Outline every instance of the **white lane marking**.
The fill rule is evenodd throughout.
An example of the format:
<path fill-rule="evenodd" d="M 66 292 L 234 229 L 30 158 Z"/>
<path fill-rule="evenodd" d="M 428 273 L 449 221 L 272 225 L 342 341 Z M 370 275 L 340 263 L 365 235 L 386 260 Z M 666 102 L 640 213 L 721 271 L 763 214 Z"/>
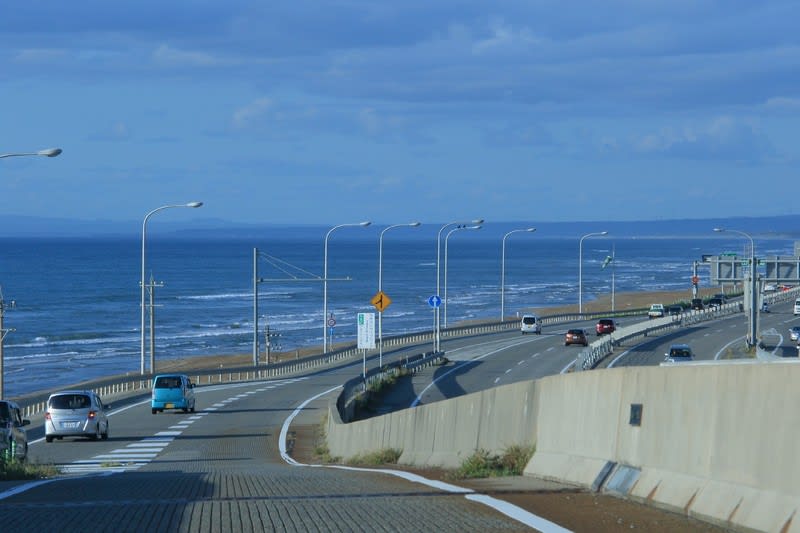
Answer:
<path fill-rule="evenodd" d="M 341 388 L 337 386 L 305 400 L 286 418 L 281 428 L 279 440 L 279 449 L 282 459 L 288 464 L 293 466 L 322 467 L 353 471 L 388 474 L 450 493 L 464 494 L 466 498 L 483 504 L 527 526 L 535 528 L 544 533 L 565 533 L 571 531 L 507 502 L 495 499 L 486 495 L 475 494 L 473 490 L 435 480 L 428 479 L 413 473 L 389 469 L 375 469 L 352 467 L 337 465 L 304 464 L 298 462 L 288 455 L 286 444 L 289 428 L 292 421 L 308 404 L 317 399 Z"/>
<path fill-rule="evenodd" d="M 454 372 L 461 369 L 461 365 L 456 365 L 450 370 L 437 377 L 422 390 L 413 401 L 410 406 L 412 408 L 417 406 L 421 401 L 424 394 L 437 383 Z M 468 363 L 481 360 L 485 358 L 505 350 L 510 346 L 505 346 L 479 356 L 468 361 Z"/>
<path fill-rule="evenodd" d="M 745 336 L 741 336 L 733 340 L 722 347 L 715 355 L 714 360 L 719 360 L 723 354 L 724 351 L 730 346 L 745 339 Z"/>
<path fill-rule="evenodd" d="M 61 472 L 67 474 L 78 474 L 82 475 L 119 473 L 138 469 L 146 465 L 167 447 L 178 436 L 193 423 L 207 415 L 209 411 L 216 411 L 216 407 L 210 407 L 201 412 L 192 415 L 174 425 L 168 427 L 169 431 L 160 431 L 151 437 L 143 437 L 140 441 L 129 444 L 124 448 L 117 449 L 105 454 L 97 455 L 89 459 L 81 459 L 61 467 Z M 225 385 L 218 385 L 196 390 L 200 393 L 248 386 L 252 387 L 254 383 L 236 383 Z M 151 403 L 149 398 L 114 410 L 109 416 L 143 405 Z M 214 404 L 220 407 L 253 394 L 252 391 L 229 398 L 220 404 Z M 309 379 L 304 377 L 280 382 L 263 390 L 267 390 L 283 385 Z M 8 493 L 0 493 L 0 499 L 6 498 Z M 36 485 L 27 484 L 25 490 Z M 30 444 L 44 440 L 40 438 Z"/>

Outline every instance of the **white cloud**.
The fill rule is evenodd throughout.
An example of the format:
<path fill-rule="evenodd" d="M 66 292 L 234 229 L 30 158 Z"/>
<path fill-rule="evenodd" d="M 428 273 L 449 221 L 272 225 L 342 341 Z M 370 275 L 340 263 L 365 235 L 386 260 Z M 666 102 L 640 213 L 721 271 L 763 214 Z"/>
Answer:
<path fill-rule="evenodd" d="M 21 63 L 41 63 L 57 61 L 63 58 L 66 54 L 64 50 L 60 49 L 22 49 L 17 52 L 14 57 L 14 60 Z"/>
<path fill-rule="evenodd" d="M 153 53 L 153 58 L 156 63 L 166 66 L 181 66 L 204 67 L 224 66 L 231 63 L 230 62 L 202 52 L 190 52 L 176 49 L 168 45 L 162 44 Z"/>
<path fill-rule="evenodd" d="M 247 127 L 263 115 L 271 108 L 273 104 L 272 100 L 266 97 L 260 97 L 246 106 L 235 111 L 232 118 L 233 127 L 238 129 Z"/>
<path fill-rule="evenodd" d="M 477 55 L 494 52 L 513 51 L 520 49 L 524 49 L 541 41 L 530 29 L 526 28 L 516 30 L 499 18 L 490 23 L 490 37 L 475 42 L 472 47 L 473 52 Z"/>

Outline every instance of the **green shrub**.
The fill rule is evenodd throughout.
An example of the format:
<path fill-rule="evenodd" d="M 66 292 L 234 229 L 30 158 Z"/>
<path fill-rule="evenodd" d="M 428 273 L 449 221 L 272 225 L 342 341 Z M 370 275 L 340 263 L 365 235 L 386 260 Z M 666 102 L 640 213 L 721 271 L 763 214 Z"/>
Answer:
<path fill-rule="evenodd" d="M 524 469 L 534 452 L 534 446 L 511 445 L 500 455 L 493 454 L 483 449 L 478 450 L 464 461 L 460 467 L 453 472 L 451 476 L 455 479 L 463 479 L 521 475 Z"/>
<path fill-rule="evenodd" d="M 26 463 L 15 460 L 9 461 L 0 461 L 0 481 L 25 480 L 43 479 L 57 476 L 59 473 L 58 469 L 52 465 L 43 465 Z"/>
<path fill-rule="evenodd" d="M 347 464 L 352 465 L 374 466 L 378 466 L 386 464 L 397 464 L 398 460 L 402 453 L 402 450 L 390 448 L 380 450 L 357 455 L 351 458 L 347 462 Z"/>

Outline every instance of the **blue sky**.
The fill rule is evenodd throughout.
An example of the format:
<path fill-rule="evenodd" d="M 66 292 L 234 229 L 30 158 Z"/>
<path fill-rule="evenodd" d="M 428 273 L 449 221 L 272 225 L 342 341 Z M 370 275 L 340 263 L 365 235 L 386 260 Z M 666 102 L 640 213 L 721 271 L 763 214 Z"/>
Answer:
<path fill-rule="evenodd" d="M 3 214 L 88 219 L 137 220 L 157 206 L 203 200 L 202 211 L 175 209 L 171 219 L 214 218 L 247 223 L 334 224 L 365 220 L 383 223 L 450 221 L 482 217 L 489 221 L 639 220 L 796 214 L 800 117 L 800 2 L 612 0 L 606 2 L 518 1 L 319 1 L 63 2 L 7 0 L 0 8 L 0 154 L 59 147 L 65 151 L 58 158 L 18 157 L 0 159 L 0 209 Z"/>

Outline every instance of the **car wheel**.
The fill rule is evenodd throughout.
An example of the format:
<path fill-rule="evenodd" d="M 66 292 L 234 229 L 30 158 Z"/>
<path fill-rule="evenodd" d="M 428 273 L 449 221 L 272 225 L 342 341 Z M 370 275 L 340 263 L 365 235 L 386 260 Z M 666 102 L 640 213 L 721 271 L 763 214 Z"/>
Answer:
<path fill-rule="evenodd" d="M 47 443 L 51 443 L 53 441 L 53 437 L 49 435 L 48 434 L 45 438 L 45 440 Z"/>
<path fill-rule="evenodd" d="M 193 414 L 195 411 L 195 403 L 193 403 L 190 409 L 190 410 Z"/>
<path fill-rule="evenodd" d="M 93 440 L 99 440 L 101 437 L 100 424 L 99 426 L 99 422 L 96 426 L 94 434 L 89 437 Z"/>
<path fill-rule="evenodd" d="M 108 440 L 109 434 L 109 425 L 107 422 L 106 425 L 105 430 L 101 435 L 102 440 Z"/>
<path fill-rule="evenodd" d="M 189 412 L 189 408 L 187 406 L 186 408 L 182 408 L 183 413 L 187 413 Z"/>
<path fill-rule="evenodd" d="M 157 414 L 157 409 L 153 408 L 152 410 L 152 414 L 154 415 Z"/>

